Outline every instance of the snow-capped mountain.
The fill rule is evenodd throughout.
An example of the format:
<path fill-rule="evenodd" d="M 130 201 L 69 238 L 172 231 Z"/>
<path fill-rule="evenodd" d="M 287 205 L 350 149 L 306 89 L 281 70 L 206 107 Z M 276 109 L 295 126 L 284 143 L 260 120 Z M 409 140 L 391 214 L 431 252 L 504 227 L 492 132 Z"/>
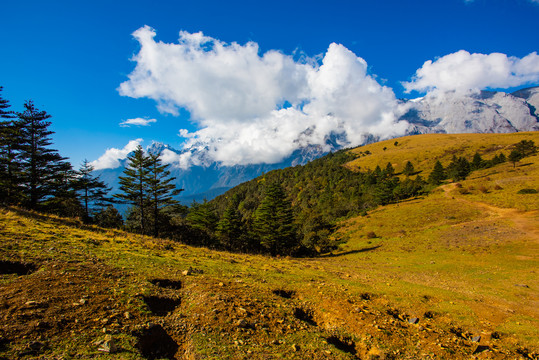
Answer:
<path fill-rule="evenodd" d="M 539 86 L 511 93 L 484 91 L 466 94 L 448 93 L 429 95 L 419 99 L 400 101 L 398 118 L 409 122 L 408 134 L 441 133 L 498 133 L 539 130 Z M 231 188 L 241 183 L 257 177 L 264 173 L 275 169 L 304 164 L 328 153 L 320 146 L 311 145 L 295 151 L 291 156 L 276 164 L 262 164 L 223 166 L 206 158 L 203 150 L 194 148 L 180 151 L 161 143 L 155 142 L 146 150 L 155 153 L 167 150 L 178 155 L 188 152 L 200 159 L 200 165 L 193 165 L 186 169 L 170 166 L 171 175 L 175 177 L 176 186 L 185 190 L 180 195 L 180 200 L 187 204 L 194 200 L 201 201 L 205 198 L 209 200 Z M 96 171 L 106 183 L 113 187 L 113 192 L 118 192 L 118 177 L 123 173 L 124 160 L 119 168 Z M 337 134 L 334 138 L 327 138 L 327 144 L 330 150 L 338 150 L 343 142 Z M 366 136 L 366 142 L 373 142 L 378 140 L 373 136 Z"/>
<path fill-rule="evenodd" d="M 463 94 L 452 92 L 441 93 L 437 92 L 419 99 L 411 100 L 402 100 L 399 106 L 401 114 L 400 119 L 408 121 L 410 125 L 408 134 L 437 133 L 502 133 L 522 131 L 539 131 L 538 115 L 537 111 L 539 103 L 539 86 L 518 91 L 512 94 L 501 92 L 485 91 Z"/>

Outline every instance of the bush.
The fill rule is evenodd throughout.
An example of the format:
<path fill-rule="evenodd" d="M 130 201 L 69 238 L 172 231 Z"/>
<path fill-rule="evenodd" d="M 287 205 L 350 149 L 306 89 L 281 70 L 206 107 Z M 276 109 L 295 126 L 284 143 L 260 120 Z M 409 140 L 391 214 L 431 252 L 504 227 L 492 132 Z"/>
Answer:
<path fill-rule="evenodd" d="M 535 189 L 529 188 L 523 188 L 518 191 L 517 194 L 536 194 L 539 192 Z"/>
<path fill-rule="evenodd" d="M 366 234 L 366 237 L 369 239 L 377 238 L 378 236 L 374 233 L 376 232 L 370 231 Z"/>

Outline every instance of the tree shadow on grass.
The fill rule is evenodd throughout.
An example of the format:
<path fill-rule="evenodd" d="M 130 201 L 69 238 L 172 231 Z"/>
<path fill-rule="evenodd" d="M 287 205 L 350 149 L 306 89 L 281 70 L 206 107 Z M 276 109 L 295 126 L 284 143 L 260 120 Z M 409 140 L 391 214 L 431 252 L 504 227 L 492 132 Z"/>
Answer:
<path fill-rule="evenodd" d="M 375 250 L 381 247 L 383 245 L 377 245 L 371 247 L 353 250 L 337 253 L 324 254 L 319 256 L 321 258 L 327 258 L 338 257 L 353 254 L 367 252 Z"/>

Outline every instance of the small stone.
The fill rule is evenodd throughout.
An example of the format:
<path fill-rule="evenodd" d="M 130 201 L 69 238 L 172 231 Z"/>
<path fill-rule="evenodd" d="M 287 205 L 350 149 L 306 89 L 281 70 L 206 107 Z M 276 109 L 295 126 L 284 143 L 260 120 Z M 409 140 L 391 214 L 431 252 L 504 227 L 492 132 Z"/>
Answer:
<path fill-rule="evenodd" d="M 241 328 L 247 328 L 249 326 L 248 322 L 244 319 L 239 319 L 236 323 L 237 326 Z"/>
<path fill-rule="evenodd" d="M 87 299 L 82 298 L 79 300 L 79 304 L 81 305 L 85 305 L 87 303 Z"/>
<path fill-rule="evenodd" d="M 36 307 L 40 304 L 36 301 L 27 301 L 25 304 L 26 306 L 31 307 Z"/>
<path fill-rule="evenodd" d="M 106 324 L 110 321 L 109 320 L 108 318 L 105 318 L 101 319 L 101 321 L 102 324 Z"/>
<path fill-rule="evenodd" d="M 107 353 L 114 353 L 118 351 L 118 348 L 114 340 L 109 335 L 107 340 L 107 336 L 106 338 L 102 343 L 98 350 Z"/>
<path fill-rule="evenodd" d="M 133 316 L 130 312 L 125 311 L 127 312 L 124 312 L 124 318 L 128 320 L 134 317 Z"/>
<path fill-rule="evenodd" d="M 473 337 L 472 340 L 474 342 L 480 342 L 481 340 L 481 336 L 478 335 L 478 336 Z"/>
<path fill-rule="evenodd" d="M 221 281 L 218 285 L 221 287 L 225 286 L 224 285 L 223 281 L 222 283 Z"/>
<path fill-rule="evenodd" d="M 408 323 L 413 324 L 417 324 L 419 321 L 419 319 L 415 317 L 411 318 L 409 318 L 408 321 Z"/>

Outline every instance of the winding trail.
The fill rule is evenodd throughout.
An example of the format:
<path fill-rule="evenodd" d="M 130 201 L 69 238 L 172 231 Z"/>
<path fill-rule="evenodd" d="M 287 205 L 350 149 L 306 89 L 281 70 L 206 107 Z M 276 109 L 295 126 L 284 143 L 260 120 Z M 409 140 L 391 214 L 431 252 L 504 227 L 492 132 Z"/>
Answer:
<path fill-rule="evenodd" d="M 513 222 L 516 228 L 526 234 L 532 240 L 539 243 L 539 210 L 528 211 L 524 211 L 513 208 L 502 208 L 494 206 L 490 204 L 476 201 L 472 201 L 456 195 L 453 191 L 456 187 L 455 182 L 450 184 L 442 185 L 441 187 L 444 191 L 445 196 L 448 198 L 471 205 L 484 210 L 493 215 L 505 219 L 507 219 Z"/>

